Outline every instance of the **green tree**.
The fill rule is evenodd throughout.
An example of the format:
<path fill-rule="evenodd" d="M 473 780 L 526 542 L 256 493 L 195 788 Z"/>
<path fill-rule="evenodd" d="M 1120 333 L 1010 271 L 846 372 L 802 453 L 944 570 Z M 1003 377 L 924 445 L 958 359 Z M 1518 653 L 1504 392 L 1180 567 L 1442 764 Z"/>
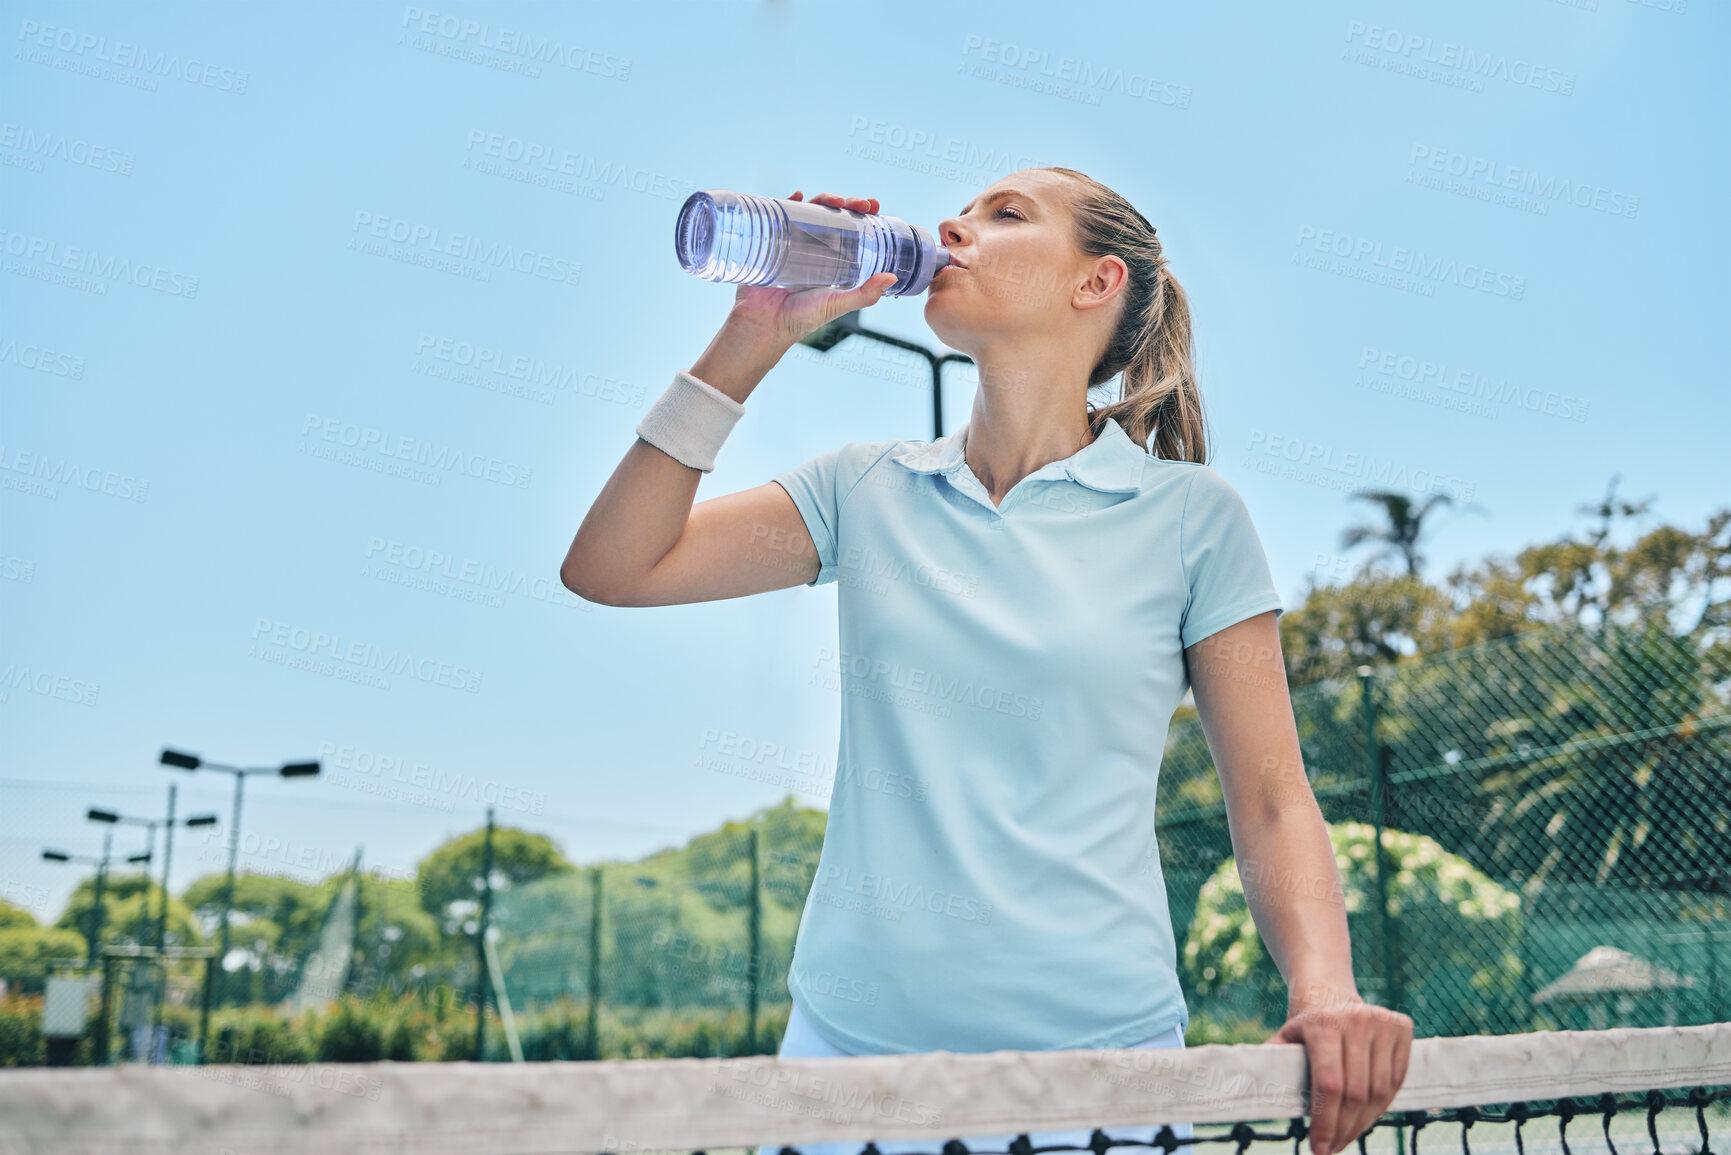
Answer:
<path fill-rule="evenodd" d="M 1572 624 L 1452 651 L 1386 681 L 1386 714 L 1378 721 L 1391 779 L 1391 822 L 1410 812 L 1432 833 L 1483 869 L 1531 894 L 1549 884 L 1575 884 L 1634 893 L 1673 890 L 1725 890 L 1731 853 L 1731 734 L 1722 727 L 1724 707 L 1712 649 L 1651 620 L 1600 632 Z M 1438 774 L 1439 765 L 1458 764 L 1462 771 Z"/>
<path fill-rule="evenodd" d="M 483 829 L 446 841 L 419 862 L 416 874 L 422 908 L 438 920 L 445 935 L 463 934 L 463 923 L 482 893 L 483 880 L 481 876 L 486 833 Z M 494 890 L 502 890 L 574 869 L 550 837 L 511 827 L 496 827 L 493 836 Z"/>
<path fill-rule="evenodd" d="M 371 1000 L 391 1000 L 414 988 L 420 975 L 439 960 L 444 944 L 440 923 L 421 906 L 421 890 L 414 879 L 382 879 L 364 871 L 359 892 L 360 914 L 356 929 L 355 951 L 349 985 L 357 996 Z M 342 876 L 326 882 L 333 899 Z"/>
<path fill-rule="evenodd" d="M 1384 828 L 1383 845 L 1390 870 L 1388 889 L 1390 916 L 1398 920 L 1402 979 L 1407 992 L 1425 991 L 1426 1004 L 1410 1010 L 1421 1035 L 1480 1033 L 1495 1021 L 1494 1012 L 1515 998 L 1522 969 L 1518 948 L 1521 925 L 1521 899 L 1428 837 Z M 1284 984 L 1252 921 L 1236 859 L 1227 859 L 1202 887 L 1181 958 L 1187 978 L 1199 995 L 1217 997 L 1238 984 L 1256 993 L 1266 1018 L 1282 1014 Z M 1352 942 L 1354 975 L 1363 976 L 1380 973 L 1375 903 L 1373 827 L 1366 823 L 1342 822 L 1328 825 Z M 1307 880 L 1268 877 L 1252 871 L 1252 888 L 1260 887 L 1271 902 L 1279 903 L 1284 888 L 1309 885 Z"/>
<path fill-rule="evenodd" d="M 110 872 L 104 883 L 101 945 L 127 945 L 154 944 L 162 897 L 161 887 L 142 872 Z M 83 934 L 91 923 L 94 900 L 94 876 L 81 880 L 74 888 L 62 913 L 54 925 Z M 170 898 L 168 914 L 168 928 L 171 944 L 196 945 L 203 941 L 191 909 L 184 901 Z"/>
<path fill-rule="evenodd" d="M 1616 521 L 1642 516 L 1648 504 L 1615 500 L 1614 487 L 1603 501 L 1584 508 L 1599 520 L 1582 532 L 1526 547 L 1511 557 L 1497 555 L 1457 566 L 1439 585 L 1426 582 L 1415 571 L 1393 577 L 1368 566 L 1342 585 L 1310 583 L 1297 607 L 1282 615 L 1279 625 L 1289 684 L 1294 687 L 1351 676 L 1359 665 L 1381 667 L 1568 622 L 1594 629 L 1610 624 L 1652 623 L 1654 628 L 1701 640 L 1709 669 L 1722 678 L 1731 674 L 1731 517 L 1731 508 L 1713 512 L 1701 533 L 1666 524 L 1650 529 L 1625 548 L 1610 541 Z M 1394 510 L 1383 539 L 1416 543 L 1419 512 Z"/>
<path fill-rule="evenodd" d="M 1723 662 L 1726 628 L 1731 622 L 1731 509 L 1722 509 L 1709 516 L 1705 529 L 1697 534 L 1668 524 L 1653 528 L 1626 548 L 1604 543 L 1596 532 L 1583 541 L 1568 537 L 1528 547 L 1511 558 L 1493 556 L 1477 566 L 1457 568 L 1447 579 L 1447 590 L 1457 609 L 1447 628 L 1429 640 L 1428 649 L 1456 648 L 1545 625 L 1569 622 L 1596 629 L 1608 623 L 1627 625 L 1645 621 L 1672 634 L 1693 636 L 1713 645 Z"/>
<path fill-rule="evenodd" d="M 709 1007 L 743 1009 L 750 978 L 756 975 L 762 1008 L 786 1001 L 785 978 L 800 915 L 820 852 L 827 815 L 787 797 L 780 803 L 637 861 L 601 863 L 603 908 L 599 963 L 603 1007 Z M 495 902 L 494 923 L 502 933 L 500 948 L 513 998 L 541 1006 L 573 993 L 586 994 L 589 974 L 593 871 L 587 867 L 509 890 Z M 757 955 L 752 954 L 748 915 L 751 898 L 750 832 L 757 830 L 762 917 Z"/>
<path fill-rule="evenodd" d="M 1281 616 L 1278 623 L 1289 686 L 1297 687 L 1335 678 L 1350 677 L 1359 665 L 1387 666 L 1423 651 L 1437 634 L 1446 630 L 1454 612 L 1447 594 L 1413 575 L 1392 576 L 1368 570 L 1349 584 L 1338 586 L 1319 586 L 1312 582 L 1298 607 Z"/>
<path fill-rule="evenodd" d="M 0 930 L 37 927 L 40 923 L 28 909 L 0 898 Z"/>
<path fill-rule="evenodd" d="M 229 1000 L 273 1002 L 288 996 L 302 960 L 316 943 L 328 900 L 324 886 L 274 874 L 236 872 L 230 947 L 245 952 L 246 984 L 236 979 L 224 985 Z M 183 899 L 213 931 L 220 927 L 227 873 L 213 873 L 194 880 L 184 892 Z"/>
<path fill-rule="evenodd" d="M 6 980 L 8 996 L 42 994 L 52 961 L 75 960 L 82 966 L 87 954 L 87 944 L 83 935 L 76 931 L 58 927 L 29 926 L 15 924 L 0 927 L 0 977 Z"/>
<path fill-rule="evenodd" d="M 251 980 L 244 992 L 245 1001 L 276 1002 L 291 995 L 309 955 L 317 948 L 327 913 L 349 875 L 343 870 L 313 883 L 272 874 L 238 873 L 235 884 L 233 945 L 246 953 Z M 413 968 L 437 958 L 442 943 L 439 925 L 419 904 L 419 888 L 413 879 L 383 879 L 363 869 L 359 889 L 359 912 L 349 984 L 362 994 L 401 992 Z M 220 920 L 226 875 L 215 873 L 195 880 L 186 890 L 185 899 L 209 926 Z"/>

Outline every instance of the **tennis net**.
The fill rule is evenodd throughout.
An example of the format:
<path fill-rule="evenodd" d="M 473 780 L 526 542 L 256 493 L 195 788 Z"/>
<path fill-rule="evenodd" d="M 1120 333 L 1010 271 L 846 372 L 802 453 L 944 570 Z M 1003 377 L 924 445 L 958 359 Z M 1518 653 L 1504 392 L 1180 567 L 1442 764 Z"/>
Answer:
<path fill-rule="evenodd" d="M 1263 1044 L 1152 1050 L 956 1053 L 786 1060 L 768 1057 L 505 1064 L 344 1064 L 0 1070 L 0 1151 L 8 1155 L 397 1155 L 544 1155 L 585 1152 L 718 1152 L 735 1149 L 963 1154 L 983 1149 L 958 1144 L 957 1137 L 1005 1134 L 1008 1142 L 987 1149 L 1018 1155 L 1060 1149 L 1038 1141 L 1041 1134 L 1077 1128 L 1091 1151 L 1280 1151 L 1307 1152 L 1307 1071 L 1303 1046 Z M 1486 1155 L 1583 1155 L 1731 1151 L 1731 1023 L 1702 1026 L 1420 1039 L 1412 1045 L 1408 1075 L 1389 1112 L 1358 1143 L 1362 1152 Z"/>

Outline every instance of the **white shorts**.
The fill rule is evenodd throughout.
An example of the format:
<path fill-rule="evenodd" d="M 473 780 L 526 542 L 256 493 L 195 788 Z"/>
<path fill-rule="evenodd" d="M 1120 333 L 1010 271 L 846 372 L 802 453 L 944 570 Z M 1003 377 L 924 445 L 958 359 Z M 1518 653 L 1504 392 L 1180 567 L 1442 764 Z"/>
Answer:
<path fill-rule="evenodd" d="M 848 1055 L 820 1036 L 795 1004 L 791 1012 L 777 1057 L 782 1058 L 844 1057 Z M 1032 1145 L 1086 1151 L 1093 1130 L 1076 1130 L 1030 1133 Z M 938 1153 L 951 1135 L 938 1138 L 877 1141 L 876 1146 L 883 1155 L 907 1155 L 914 1152 Z M 807 1143 L 791 1148 L 803 1155 L 858 1155 L 867 1142 L 863 1140 Z M 1105 1128 L 1110 1138 L 1152 1141 L 1161 1129 L 1159 1123 Z M 961 1139 L 971 1151 L 1008 1151 L 1015 1134 L 966 1138 Z M 1126 1049 L 1182 1048 L 1184 1044 L 1182 1027 L 1176 1027 Z M 1181 1141 L 1194 1138 L 1191 1123 L 1172 1123 L 1173 1134 Z M 760 1146 L 756 1155 L 778 1155 L 780 1146 Z M 1179 1147 L 1173 1155 L 1190 1155 L 1194 1148 Z"/>

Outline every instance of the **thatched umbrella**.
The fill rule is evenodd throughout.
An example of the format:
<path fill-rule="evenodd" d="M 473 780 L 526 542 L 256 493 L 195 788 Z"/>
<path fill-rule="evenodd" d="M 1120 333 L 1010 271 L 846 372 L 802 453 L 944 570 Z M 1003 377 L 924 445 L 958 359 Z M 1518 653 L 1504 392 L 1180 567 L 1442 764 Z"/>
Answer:
<path fill-rule="evenodd" d="M 1555 1002 L 1564 1006 L 1585 1005 L 1594 1020 L 1605 1018 L 1604 1002 L 1610 995 L 1633 996 L 1696 986 L 1692 978 L 1675 973 L 1617 948 L 1600 945 L 1584 955 L 1564 974 L 1535 993 L 1531 1001 L 1537 1006 Z M 1630 1003 L 1619 1007 L 1620 1012 L 1629 1009 Z M 1595 1028 L 1602 1028 L 1605 1023 L 1594 1021 Z"/>

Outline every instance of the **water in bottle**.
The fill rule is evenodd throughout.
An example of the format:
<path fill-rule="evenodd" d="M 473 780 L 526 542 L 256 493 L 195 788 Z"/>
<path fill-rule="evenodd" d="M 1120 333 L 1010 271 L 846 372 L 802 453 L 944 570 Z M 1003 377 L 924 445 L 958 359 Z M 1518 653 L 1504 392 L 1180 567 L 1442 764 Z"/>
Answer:
<path fill-rule="evenodd" d="M 897 218 L 782 198 L 769 198 L 720 190 L 695 191 L 684 203 L 676 224 L 676 252 L 683 268 L 695 276 L 717 282 L 798 289 L 818 287 L 853 290 L 879 272 L 895 272 L 898 280 L 884 295 L 913 295 L 927 290 L 933 276 L 949 262 L 949 253 L 926 230 Z"/>

